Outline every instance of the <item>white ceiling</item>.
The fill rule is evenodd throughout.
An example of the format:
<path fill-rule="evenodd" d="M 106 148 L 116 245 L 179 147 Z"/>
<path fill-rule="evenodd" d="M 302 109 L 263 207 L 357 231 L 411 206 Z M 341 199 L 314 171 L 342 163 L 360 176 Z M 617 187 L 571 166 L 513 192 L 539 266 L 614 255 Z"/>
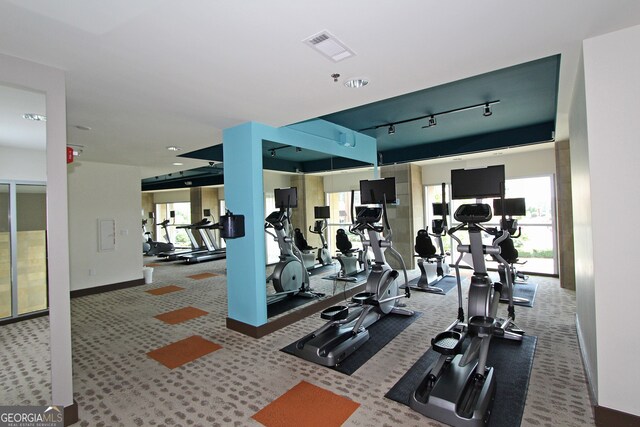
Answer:
<path fill-rule="evenodd" d="M 46 147 L 46 124 L 42 121 L 35 121 L 27 120 L 22 117 L 25 114 L 31 114 L 46 115 L 45 94 L 3 85 L 0 84 L 0 147 L 7 147 L 34 150 L 44 150 Z"/>
<path fill-rule="evenodd" d="M 143 166 L 143 177 L 206 164 L 199 160 L 181 159 L 183 167 L 172 166 L 176 154 L 165 150 L 170 144 L 182 147 L 184 152 L 220 143 L 222 129 L 252 120 L 275 126 L 284 125 L 560 53 L 562 57 L 558 107 L 557 139 L 567 138 L 567 118 L 581 45 L 584 39 L 640 23 L 640 3 L 636 0 L 538 0 L 532 3 L 509 0 L 461 0 L 449 2 L 430 0 L 401 0 L 390 2 L 327 0 L 321 2 L 274 0 L 183 0 L 0 0 L 0 52 L 66 70 L 69 143 L 85 146 L 82 159 Z M 301 42 L 323 30 L 330 31 L 357 54 L 336 64 Z M 359 90 L 347 89 L 341 83 L 350 77 L 367 77 L 371 84 Z M 334 84 L 331 73 L 341 73 L 340 82 Z M 77 125 L 92 127 L 91 131 L 77 130 Z"/>

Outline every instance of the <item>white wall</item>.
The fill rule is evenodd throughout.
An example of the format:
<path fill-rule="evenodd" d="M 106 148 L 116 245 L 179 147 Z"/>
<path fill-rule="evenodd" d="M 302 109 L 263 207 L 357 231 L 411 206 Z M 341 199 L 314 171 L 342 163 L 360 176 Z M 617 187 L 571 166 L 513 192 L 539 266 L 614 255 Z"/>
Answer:
<path fill-rule="evenodd" d="M 360 180 L 366 180 L 373 179 L 374 170 L 367 170 L 352 172 L 338 172 L 329 174 L 323 177 L 324 185 L 324 189 L 325 193 L 346 192 L 353 190 L 359 190 L 359 184 Z"/>
<path fill-rule="evenodd" d="M 265 170 L 263 173 L 263 188 L 265 194 L 273 194 L 273 190 L 276 188 L 286 188 L 291 187 L 291 181 L 290 174 L 281 173 Z"/>
<path fill-rule="evenodd" d="M 505 154 L 497 156 L 491 155 L 484 157 L 458 161 L 440 162 L 424 165 L 422 169 L 422 177 L 424 185 L 430 185 L 450 182 L 451 169 L 474 168 L 505 164 L 505 175 L 507 179 L 530 177 L 534 176 L 555 174 L 555 152 L 553 146 L 549 146 L 543 149 L 510 154 L 505 149 Z"/>
<path fill-rule="evenodd" d="M 181 189 L 183 190 L 167 191 L 159 191 L 153 193 L 153 200 L 155 204 L 173 203 L 184 202 L 190 202 L 190 189 Z"/>
<path fill-rule="evenodd" d="M 586 95 L 584 81 L 584 64 L 581 58 L 575 85 L 569 119 L 572 193 L 574 251 L 575 257 L 576 303 L 576 321 L 583 359 L 587 376 L 594 396 L 597 396 L 598 384 L 597 338 L 595 310 L 595 287 L 593 263 L 593 246 L 591 208 L 591 190 L 589 156 L 589 145 L 587 129 Z"/>
<path fill-rule="evenodd" d="M 46 167 L 46 163 L 47 155 L 45 150 L 30 150 L 7 147 L 0 147 L 0 180 L 31 181 L 39 181 L 43 182 L 47 180 Z"/>
<path fill-rule="evenodd" d="M 68 180 L 69 198 L 69 234 L 71 257 L 71 289 L 75 290 L 123 282 L 142 278 L 142 241 L 140 231 L 141 196 L 140 183 L 140 170 L 136 167 L 97 163 L 83 161 L 74 163 L 69 170 Z M 116 226 L 116 246 L 113 252 L 98 252 L 98 219 L 114 219 Z"/>
<path fill-rule="evenodd" d="M 593 266 L 595 282 L 595 308 L 596 322 L 597 346 L 598 405 L 640 416 L 640 400 L 637 393 L 637 386 L 640 382 L 640 369 L 637 363 L 640 356 L 640 334 L 636 326 L 640 291 L 633 269 L 638 259 L 637 243 L 640 239 L 640 233 L 635 223 L 637 213 L 640 212 L 640 148 L 638 144 L 640 132 L 640 85 L 637 80 L 640 75 L 640 25 L 584 41 L 583 47 L 585 78 L 587 127 L 592 208 L 591 215 L 593 242 Z M 628 225 L 621 232 L 620 225 Z"/>

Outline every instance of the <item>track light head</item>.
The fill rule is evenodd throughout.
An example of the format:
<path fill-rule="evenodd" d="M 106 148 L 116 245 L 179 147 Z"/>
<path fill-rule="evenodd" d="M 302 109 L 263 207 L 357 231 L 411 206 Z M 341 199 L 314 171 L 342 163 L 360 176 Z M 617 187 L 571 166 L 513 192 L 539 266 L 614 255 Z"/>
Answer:
<path fill-rule="evenodd" d="M 271 157 L 275 157 L 276 155 L 276 151 L 273 149 L 271 149 L 270 152 Z"/>
<path fill-rule="evenodd" d="M 486 117 L 488 117 L 492 115 L 491 107 L 489 103 L 486 103 L 484 106 L 483 111 L 483 115 Z"/>
<path fill-rule="evenodd" d="M 296 147 L 295 150 L 297 152 L 301 152 L 302 150 L 302 148 L 300 147 Z"/>
<path fill-rule="evenodd" d="M 395 134 L 395 127 L 393 124 L 389 126 L 388 130 L 388 134 L 391 135 Z"/>
<path fill-rule="evenodd" d="M 436 126 L 437 124 L 436 119 L 434 115 L 431 115 L 428 120 L 428 127 Z"/>

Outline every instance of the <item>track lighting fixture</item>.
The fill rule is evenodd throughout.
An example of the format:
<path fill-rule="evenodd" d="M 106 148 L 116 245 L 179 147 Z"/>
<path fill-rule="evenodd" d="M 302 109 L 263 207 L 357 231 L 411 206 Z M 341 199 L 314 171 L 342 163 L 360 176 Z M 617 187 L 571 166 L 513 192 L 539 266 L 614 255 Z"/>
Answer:
<path fill-rule="evenodd" d="M 276 152 L 275 149 L 271 149 L 270 152 L 271 157 L 275 157 L 276 156 Z"/>
<path fill-rule="evenodd" d="M 302 148 L 300 147 L 296 147 L 296 152 L 301 152 L 302 150 Z"/>
<path fill-rule="evenodd" d="M 360 132 L 370 130 L 374 130 L 385 127 L 388 128 L 388 134 L 391 135 L 395 134 L 395 125 L 412 122 L 424 119 L 428 119 L 428 123 L 422 128 L 429 128 L 437 125 L 436 116 L 440 116 L 474 109 L 481 108 L 483 109 L 483 116 L 487 117 L 492 115 L 491 105 L 500 103 L 500 99 L 491 101 L 450 110 L 434 113 L 427 114 L 421 116 L 378 125 L 358 130 Z"/>

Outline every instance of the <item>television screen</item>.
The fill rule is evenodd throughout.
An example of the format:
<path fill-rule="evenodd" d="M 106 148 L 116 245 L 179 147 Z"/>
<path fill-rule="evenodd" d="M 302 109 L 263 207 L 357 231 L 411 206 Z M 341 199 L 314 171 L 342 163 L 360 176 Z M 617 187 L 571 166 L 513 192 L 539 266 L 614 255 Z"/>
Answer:
<path fill-rule="evenodd" d="M 396 200 L 395 177 L 388 177 L 388 178 L 373 180 L 360 180 L 360 198 L 362 204 L 381 204 L 386 201 L 389 204 L 395 204 Z"/>
<path fill-rule="evenodd" d="M 451 170 L 452 199 L 472 199 L 495 198 L 501 196 L 501 187 L 505 180 L 504 165 L 498 165 L 484 168 L 474 169 L 461 169 Z"/>
<path fill-rule="evenodd" d="M 525 198 L 505 198 L 504 201 L 505 211 L 504 215 L 511 216 L 526 216 L 526 211 Z M 503 215 L 502 210 L 502 206 L 501 199 L 493 199 L 493 205 L 494 215 Z"/>
<path fill-rule="evenodd" d="M 275 201 L 276 207 L 280 209 L 287 208 L 293 208 L 297 207 L 297 187 L 291 187 L 289 188 L 280 189 L 276 188 L 274 191 Z"/>
<path fill-rule="evenodd" d="M 315 206 L 314 209 L 314 217 L 317 219 L 326 219 L 330 218 L 330 207 L 328 206 Z"/>
<path fill-rule="evenodd" d="M 433 211 L 433 215 L 437 216 L 441 216 L 448 215 L 449 213 L 449 205 L 447 202 L 445 205 L 445 209 L 446 211 L 443 215 L 442 208 L 442 203 L 433 203 L 432 206 Z"/>

